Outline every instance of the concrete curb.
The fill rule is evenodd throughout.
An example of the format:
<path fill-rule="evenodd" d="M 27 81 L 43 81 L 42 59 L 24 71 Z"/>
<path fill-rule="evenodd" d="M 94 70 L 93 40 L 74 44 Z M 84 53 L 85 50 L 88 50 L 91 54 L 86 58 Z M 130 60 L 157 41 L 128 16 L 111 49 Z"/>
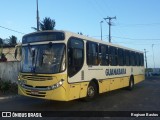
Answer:
<path fill-rule="evenodd" d="M 0 96 L 0 100 L 8 99 L 12 99 L 20 96 L 21 95 L 2 95 L 4 96 Z"/>

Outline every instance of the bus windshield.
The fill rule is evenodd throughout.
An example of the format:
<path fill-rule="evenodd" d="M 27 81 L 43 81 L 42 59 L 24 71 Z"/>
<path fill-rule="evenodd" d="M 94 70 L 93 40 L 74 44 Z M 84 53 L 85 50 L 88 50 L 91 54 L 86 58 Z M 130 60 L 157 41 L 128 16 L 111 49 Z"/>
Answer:
<path fill-rule="evenodd" d="M 52 44 L 38 45 L 34 45 L 32 46 L 30 45 L 22 47 L 22 54 L 21 69 L 22 72 L 33 73 L 40 73 L 45 74 L 58 73 L 64 70 L 65 68 L 65 54 L 64 49 L 65 51 L 65 45 L 61 43 L 54 44 L 50 43 Z"/>

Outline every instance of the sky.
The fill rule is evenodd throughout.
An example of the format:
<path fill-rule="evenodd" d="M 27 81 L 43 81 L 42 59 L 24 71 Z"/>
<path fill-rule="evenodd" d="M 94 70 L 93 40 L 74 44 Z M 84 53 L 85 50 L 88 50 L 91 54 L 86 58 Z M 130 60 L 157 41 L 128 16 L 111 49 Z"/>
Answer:
<path fill-rule="evenodd" d="M 108 20 L 105 21 L 103 18 L 116 16 L 116 19 L 112 19 L 111 34 L 111 42 L 117 44 L 130 48 L 142 51 L 146 48 L 146 53 L 147 57 L 148 67 L 155 68 L 153 67 L 160 68 L 160 13 L 159 15 L 160 9 L 160 0 L 39 0 L 39 10 L 40 20 L 42 21 L 45 17 L 49 17 L 55 20 L 56 24 L 55 29 L 60 30 L 65 30 L 77 33 L 80 32 L 91 37 L 99 39 L 101 38 L 100 25 L 100 21 L 103 21 L 102 26 L 103 41 L 108 42 Z M 21 41 L 23 35 L 28 33 L 35 32 L 31 27 L 36 27 L 36 0 L 1 0 L 0 7 L 0 38 L 5 39 L 10 37 L 8 36 L 15 35 L 18 39 L 18 41 Z M 12 31 L 2 28 L 3 27 L 11 29 L 16 31 Z"/>

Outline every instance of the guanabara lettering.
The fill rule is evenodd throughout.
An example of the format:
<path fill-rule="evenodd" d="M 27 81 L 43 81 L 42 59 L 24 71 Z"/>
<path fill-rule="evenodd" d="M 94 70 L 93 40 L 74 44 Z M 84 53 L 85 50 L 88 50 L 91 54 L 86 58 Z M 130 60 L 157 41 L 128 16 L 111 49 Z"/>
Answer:
<path fill-rule="evenodd" d="M 116 75 L 122 75 L 126 74 L 126 69 L 124 68 L 121 68 L 117 69 L 106 69 L 105 74 L 107 75 L 105 76 Z"/>

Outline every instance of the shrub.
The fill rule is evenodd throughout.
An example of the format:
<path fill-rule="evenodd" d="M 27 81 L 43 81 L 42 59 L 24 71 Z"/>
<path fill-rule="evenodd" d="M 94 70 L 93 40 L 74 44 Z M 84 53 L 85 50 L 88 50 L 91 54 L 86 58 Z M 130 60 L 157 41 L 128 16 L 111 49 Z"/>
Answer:
<path fill-rule="evenodd" d="M 11 81 L 2 81 L 0 78 L 0 91 L 3 93 L 9 92 L 12 93 L 14 92 L 15 94 L 17 91 L 17 84 L 15 83 L 11 83 Z"/>

